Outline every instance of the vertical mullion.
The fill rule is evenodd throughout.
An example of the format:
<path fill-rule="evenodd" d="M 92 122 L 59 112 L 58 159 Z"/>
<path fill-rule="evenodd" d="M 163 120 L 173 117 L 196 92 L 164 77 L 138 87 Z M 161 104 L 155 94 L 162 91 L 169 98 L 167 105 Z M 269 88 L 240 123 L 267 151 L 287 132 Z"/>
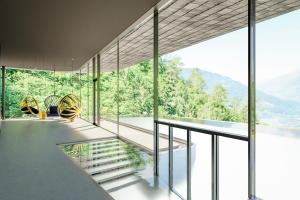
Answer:
<path fill-rule="evenodd" d="M 93 124 L 96 125 L 96 84 L 95 86 L 96 82 L 95 77 L 96 61 L 96 57 L 93 57 L 92 62 L 92 77 L 93 81 L 92 79 L 93 84 L 92 97 L 92 101 L 93 117 Z"/>
<path fill-rule="evenodd" d="M 169 139 L 168 137 L 169 141 L 169 189 L 172 190 L 173 188 L 173 127 L 169 126 Z"/>
<path fill-rule="evenodd" d="M 119 136 L 119 69 L 120 65 L 119 60 L 119 38 L 117 41 L 117 133 Z"/>
<path fill-rule="evenodd" d="M 90 87 L 90 79 L 89 70 L 90 72 L 89 65 L 90 65 L 88 62 L 87 67 L 87 121 L 90 121 L 89 117 L 90 113 L 89 112 L 90 108 L 89 110 L 90 103 L 89 98 L 90 100 L 90 91 L 89 93 Z"/>
<path fill-rule="evenodd" d="M 157 8 L 154 9 L 153 28 L 154 39 L 153 44 L 154 42 L 153 49 L 153 80 L 154 78 L 153 85 L 153 90 L 154 96 L 153 94 L 154 100 L 153 98 L 154 108 L 154 120 L 158 120 L 158 54 L 159 56 L 158 47 L 158 12 Z M 154 122 L 154 157 L 154 175 L 157 176 L 159 175 L 159 131 L 158 124 Z"/>
<path fill-rule="evenodd" d="M 212 200 L 219 200 L 219 136 L 215 135 L 212 135 Z"/>
<path fill-rule="evenodd" d="M 191 131 L 189 130 L 187 130 L 187 200 L 191 200 Z"/>
<path fill-rule="evenodd" d="M 1 101 L 2 99 L 1 104 L 1 116 L 2 120 L 5 120 L 5 66 L 2 66 L 1 70 L 2 74 L 2 92 Z"/>
<path fill-rule="evenodd" d="M 256 76 L 255 68 L 256 68 L 255 64 L 256 60 L 255 55 L 256 52 L 255 47 L 255 36 L 256 32 L 255 28 L 256 24 L 256 9 L 255 0 L 248 0 L 248 140 L 249 138 L 248 145 L 248 196 L 249 200 L 253 200 L 256 199 L 256 159 L 255 145 L 256 127 L 256 94 L 255 96 L 256 90 L 256 85 L 255 74 Z"/>
<path fill-rule="evenodd" d="M 97 125 L 100 126 L 100 54 L 97 54 Z"/>
<path fill-rule="evenodd" d="M 82 81 L 81 77 L 82 71 L 81 73 L 81 69 L 80 67 L 79 74 L 79 81 L 80 85 L 79 83 L 80 88 L 80 92 L 79 96 L 80 102 L 81 108 L 82 106 L 82 82 L 80 81 Z M 80 112 L 80 117 L 82 117 L 82 112 Z"/>

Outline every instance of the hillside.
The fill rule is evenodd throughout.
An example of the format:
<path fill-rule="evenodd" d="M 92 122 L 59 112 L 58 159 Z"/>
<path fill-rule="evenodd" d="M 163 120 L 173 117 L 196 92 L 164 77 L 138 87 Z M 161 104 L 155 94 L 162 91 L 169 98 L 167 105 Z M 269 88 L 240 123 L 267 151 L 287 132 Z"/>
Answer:
<path fill-rule="evenodd" d="M 258 87 L 266 93 L 277 97 L 282 99 L 295 101 L 299 103 L 300 103 L 300 72 L 293 72 L 295 73 L 291 73 L 280 76 L 264 83 Z"/>
<path fill-rule="evenodd" d="M 257 90 L 257 113 L 259 121 L 263 123 L 294 127 L 300 127 L 300 103 L 286 99 L 271 95 L 261 90 Z M 198 70 L 204 79 L 206 83 L 206 89 L 209 93 L 217 84 L 223 85 L 228 92 L 229 98 L 238 98 L 244 101 L 247 101 L 247 86 L 243 84 L 228 77 L 202 70 Z M 180 77 L 184 79 L 184 80 L 188 80 L 192 72 L 192 68 L 185 68 L 180 72 Z M 293 94 L 290 90 L 290 95 L 296 96 L 300 94 Z M 300 90 L 293 90 L 296 91 L 300 91 Z"/>

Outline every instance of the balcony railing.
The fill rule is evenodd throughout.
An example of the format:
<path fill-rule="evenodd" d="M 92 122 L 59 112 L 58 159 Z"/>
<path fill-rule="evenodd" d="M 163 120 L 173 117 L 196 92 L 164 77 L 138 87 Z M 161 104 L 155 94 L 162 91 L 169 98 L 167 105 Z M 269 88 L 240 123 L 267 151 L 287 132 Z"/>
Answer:
<path fill-rule="evenodd" d="M 219 137 L 223 137 L 248 142 L 249 138 L 246 136 L 234 134 L 227 132 L 200 128 L 193 126 L 189 126 L 181 124 L 178 122 L 174 122 L 163 120 L 154 120 L 154 171 L 156 176 L 159 176 L 159 140 L 160 136 L 159 129 L 159 125 L 164 125 L 168 127 L 168 132 L 169 150 L 168 148 L 169 158 L 168 162 L 169 168 L 168 176 L 169 182 L 169 189 L 173 191 L 178 194 L 173 187 L 173 144 L 172 146 L 173 140 L 173 128 L 177 128 L 181 129 L 186 130 L 187 152 L 187 156 L 186 163 L 187 167 L 186 171 L 187 179 L 187 195 L 186 199 L 191 200 L 191 193 L 192 195 L 191 186 L 191 170 L 192 172 L 191 163 L 191 149 L 192 145 L 191 140 L 191 131 L 196 132 L 200 134 L 206 134 L 211 135 L 211 139 L 212 143 L 211 142 L 212 163 L 211 167 L 212 175 L 211 173 L 212 187 L 212 200 L 219 200 Z M 178 195 L 182 198 L 184 197 Z"/>

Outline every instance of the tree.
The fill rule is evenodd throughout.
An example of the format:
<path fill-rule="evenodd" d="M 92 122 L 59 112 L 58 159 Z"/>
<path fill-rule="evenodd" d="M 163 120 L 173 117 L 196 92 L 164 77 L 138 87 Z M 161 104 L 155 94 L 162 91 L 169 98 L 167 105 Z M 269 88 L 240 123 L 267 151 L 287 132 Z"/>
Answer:
<path fill-rule="evenodd" d="M 217 85 L 210 94 L 205 88 L 206 83 L 199 69 L 193 69 L 187 81 L 181 75 L 181 63 L 179 58 L 165 58 L 159 58 L 158 81 L 158 104 L 160 117 L 181 119 L 185 118 L 202 120 L 206 119 L 228 121 L 243 122 L 247 122 L 247 104 L 238 99 L 230 98 L 226 90 L 222 85 Z M 82 117 L 88 120 L 92 120 L 92 100 L 93 80 L 92 73 L 63 73 L 57 72 L 54 78 L 53 72 L 47 71 L 22 70 L 16 69 L 6 69 L 6 111 L 7 117 L 21 117 L 22 113 L 19 108 L 21 100 L 28 95 L 34 96 L 39 102 L 42 109 L 44 109 L 43 102 L 46 97 L 53 94 L 54 82 L 56 86 L 56 95 L 63 96 L 72 93 L 81 98 Z M 147 60 L 120 70 L 118 74 L 116 70 L 100 73 L 100 106 L 100 113 L 102 117 L 116 120 L 118 114 L 122 117 L 131 117 L 152 116 L 154 107 L 153 84 L 153 60 Z"/>

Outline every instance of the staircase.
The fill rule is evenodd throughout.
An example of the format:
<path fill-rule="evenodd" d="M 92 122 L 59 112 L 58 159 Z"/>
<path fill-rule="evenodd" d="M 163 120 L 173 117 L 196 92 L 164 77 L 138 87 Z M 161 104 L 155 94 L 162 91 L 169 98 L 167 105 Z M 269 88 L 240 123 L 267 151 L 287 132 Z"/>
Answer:
<path fill-rule="evenodd" d="M 82 156 L 80 158 L 80 166 L 85 169 L 86 172 L 91 175 L 92 178 L 106 190 L 109 192 L 115 191 L 119 188 L 125 187 L 138 182 L 142 179 L 136 173 L 145 167 L 145 162 L 143 156 L 145 154 L 132 145 L 124 142 L 116 138 L 111 138 L 109 139 L 101 140 L 88 143 L 88 155 Z"/>

